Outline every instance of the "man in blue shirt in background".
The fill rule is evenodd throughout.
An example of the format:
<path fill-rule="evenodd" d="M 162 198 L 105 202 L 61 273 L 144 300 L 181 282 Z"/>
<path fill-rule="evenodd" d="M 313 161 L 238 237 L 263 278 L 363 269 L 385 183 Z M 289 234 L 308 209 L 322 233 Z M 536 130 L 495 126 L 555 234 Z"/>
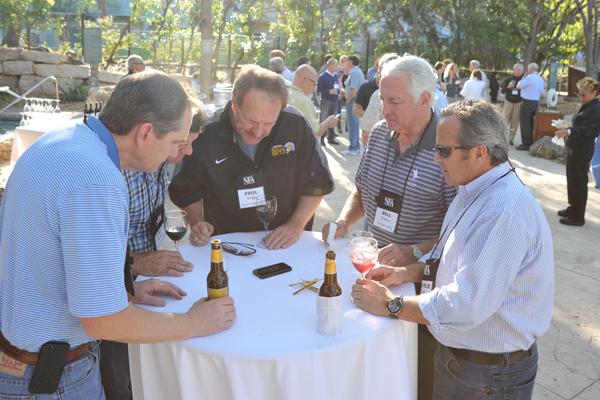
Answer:
<path fill-rule="evenodd" d="M 527 68 L 527 75 L 517 83 L 516 87 L 520 90 L 520 96 L 522 100 L 520 111 L 520 124 L 522 144 L 516 147 L 517 150 L 528 150 L 533 143 L 533 133 L 534 117 L 537 111 L 539 101 L 544 93 L 544 79 L 538 73 L 539 66 L 535 63 L 530 63 Z"/>

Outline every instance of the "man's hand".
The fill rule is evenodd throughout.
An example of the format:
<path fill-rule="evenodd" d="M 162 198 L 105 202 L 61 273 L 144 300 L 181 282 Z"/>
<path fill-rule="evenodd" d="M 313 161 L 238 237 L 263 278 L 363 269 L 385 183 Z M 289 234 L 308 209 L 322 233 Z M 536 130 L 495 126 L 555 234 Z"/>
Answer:
<path fill-rule="evenodd" d="M 133 256 L 134 261 L 132 267 L 132 271 L 134 275 L 157 276 L 183 276 L 183 273 L 191 271 L 194 266 L 189 262 L 185 261 L 179 252 L 164 250 L 145 253 L 134 253 Z"/>
<path fill-rule="evenodd" d="M 214 227 L 208 222 L 204 221 L 200 221 L 191 226 L 191 230 L 189 240 L 192 245 L 199 246 L 205 245 L 209 241 L 214 230 Z"/>
<path fill-rule="evenodd" d="M 153 278 L 148 280 L 134 282 L 134 286 L 135 296 L 131 297 L 131 301 L 136 304 L 144 304 L 161 307 L 165 305 L 165 301 L 161 296 L 168 296 L 179 300 L 188 294 L 172 283 Z"/>
<path fill-rule="evenodd" d="M 194 304 L 187 313 L 191 320 L 194 328 L 195 336 L 208 336 L 228 329 L 232 326 L 236 316 L 235 308 L 233 299 L 229 296 L 208 301 L 205 297 L 201 299 Z"/>
<path fill-rule="evenodd" d="M 396 244 L 390 244 L 380 249 L 378 256 L 378 260 L 380 264 L 392 266 L 402 266 L 406 265 L 411 264 L 417 261 L 411 246 Z"/>
<path fill-rule="evenodd" d="M 384 316 L 388 316 L 387 306 L 387 302 L 395 297 L 393 293 L 385 286 L 378 282 L 370 280 L 361 279 L 357 279 L 356 283 L 353 285 L 351 294 L 353 301 L 358 307 L 375 315 Z"/>
<path fill-rule="evenodd" d="M 289 223 L 287 223 L 282 225 L 275 229 L 271 232 L 266 240 L 266 247 L 273 250 L 277 249 L 286 248 L 298 241 L 300 237 L 304 227 L 299 228 Z"/>
<path fill-rule="evenodd" d="M 342 221 L 338 221 L 337 223 L 336 221 L 337 227 L 336 232 L 334 236 L 334 239 L 342 238 L 343 237 L 347 234 L 348 230 L 348 225 L 346 222 Z M 325 243 L 326 242 L 329 234 L 329 230 L 330 224 L 328 223 L 322 227 L 322 239 Z"/>
<path fill-rule="evenodd" d="M 366 274 L 366 279 L 377 281 L 383 285 L 387 287 L 391 287 L 396 286 L 407 281 L 406 268 L 402 267 L 393 267 L 384 265 L 373 269 Z"/>
<path fill-rule="evenodd" d="M 335 128 L 336 125 L 337 127 L 338 119 L 335 115 L 331 115 L 326 119 L 325 123 L 326 121 L 327 128 Z"/>

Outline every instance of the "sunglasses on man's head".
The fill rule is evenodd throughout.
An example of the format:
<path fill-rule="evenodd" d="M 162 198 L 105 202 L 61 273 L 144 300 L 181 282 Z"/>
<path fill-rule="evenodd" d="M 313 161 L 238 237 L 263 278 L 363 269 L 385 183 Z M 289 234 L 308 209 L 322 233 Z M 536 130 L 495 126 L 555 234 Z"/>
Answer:
<path fill-rule="evenodd" d="M 253 245 L 249 244 L 233 242 L 222 242 L 222 248 L 227 252 L 234 255 L 245 256 L 251 255 L 256 253 L 256 250 Z"/>
<path fill-rule="evenodd" d="M 442 158 L 448 158 L 454 150 L 459 149 L 469 149 L 472 147 L 464 146 L 451 146 L 435 145 L 434 147 L 436 151 L 440 156 Z"/>

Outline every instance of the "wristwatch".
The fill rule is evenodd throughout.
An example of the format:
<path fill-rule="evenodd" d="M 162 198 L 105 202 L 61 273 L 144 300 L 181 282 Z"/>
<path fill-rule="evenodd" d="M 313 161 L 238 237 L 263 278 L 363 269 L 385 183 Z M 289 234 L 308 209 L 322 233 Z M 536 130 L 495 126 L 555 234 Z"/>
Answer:
<path fill-rule="evenodd" d="M 411 245 L 411 246 L 413 250 L 413 254 L 418 261 L 423 255 L 424 254 L 422 250 L 415 244 L 416 245 Z"/>
<path fill-rule="evenodd" d="M 399 296 L 401 297 L 396 297 L 388 301 L 386 305 L 389 317 L 394 319 L 398 319 L 398 316 L 401 312 L 403 308 L 403 296 Z"/>

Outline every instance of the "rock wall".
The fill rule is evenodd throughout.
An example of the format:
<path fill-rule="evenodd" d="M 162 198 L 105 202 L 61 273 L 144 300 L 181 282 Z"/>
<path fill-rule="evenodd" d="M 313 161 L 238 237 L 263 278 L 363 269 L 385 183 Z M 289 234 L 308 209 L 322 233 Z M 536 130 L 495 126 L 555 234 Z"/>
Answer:
<path fill-rule="evenodd" d="M 61 54 L 38 51 L 30 51 L 17 48 L 0 48 L 0 86 L 8 86 L 17 93 L 24 93 L 46 77 L 51 76 L 55 77 L 58 85 L 59 95 L 62 95 L 77 87 L 87 88 L 87 81 L 90 76 L 90 66 L 82 63 L 78 60 Z M 56 86 L 52 80 L 48 80 L 28 96 L 46 96 L 54 98 L 56 94 Z M 113 85 L 124 75 L 122 74 L 102 71 L 97 75 L 101 85 Z"/>

